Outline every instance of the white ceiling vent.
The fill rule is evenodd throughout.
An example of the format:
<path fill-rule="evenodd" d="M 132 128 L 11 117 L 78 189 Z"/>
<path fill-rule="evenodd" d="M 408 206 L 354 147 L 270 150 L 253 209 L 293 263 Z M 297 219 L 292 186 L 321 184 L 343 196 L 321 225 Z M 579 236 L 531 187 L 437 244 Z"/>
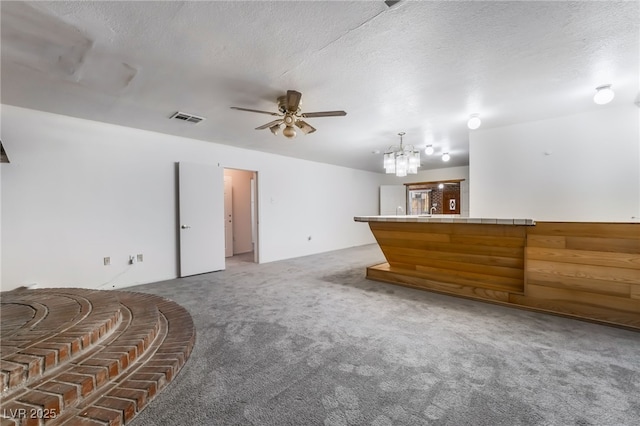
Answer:
<path fill-rule="evenodd" d="M 199 123 L 205 119 L 206 118 L 202 117 L 182 112 L 176 112 L 169 118 L 184 121 L 195 124 Z"/>

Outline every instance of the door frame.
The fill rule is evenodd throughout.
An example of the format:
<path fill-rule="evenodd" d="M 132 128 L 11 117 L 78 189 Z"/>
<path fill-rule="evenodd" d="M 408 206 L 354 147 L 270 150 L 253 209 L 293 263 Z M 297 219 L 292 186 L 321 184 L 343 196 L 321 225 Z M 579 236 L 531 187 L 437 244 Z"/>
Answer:
<path fill-rule="evenodd" d="M 254 170 L 230 167 L 223 167 L 223 180 L 224 178 L 224 170 L 233 170 L 247 172 L 253 174 L 251 181 L 250 194 L 251 200 L 250 204 L 251 214 L 251 233 L 253 252 L 254 254 L 253 263 L 260 263 L 260 242 L 259 213 L 259 178 L 258 180 L 259 171 Z M 235 209 L 232 214 L 236 214 Z M 236 222 L 234 217 L 232 222 Z M 232 179 L 232 184 L 235 182 Z"/>

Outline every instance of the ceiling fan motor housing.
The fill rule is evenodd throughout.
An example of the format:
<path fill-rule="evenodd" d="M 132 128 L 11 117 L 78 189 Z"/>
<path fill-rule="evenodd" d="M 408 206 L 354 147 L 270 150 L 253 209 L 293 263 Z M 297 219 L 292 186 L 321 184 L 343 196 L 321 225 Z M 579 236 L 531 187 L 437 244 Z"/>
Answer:
<path fill-rule="evenodd" d="M 296 111 L 289 111 L 287 108 L 287 97 L 288 96 L 284 95 L 283 96 L 279 96 L 277 99 L 278 109 L 281 113 L 285 114 L 289 112 L 296 115 L 300 113 L 301 110 L 299 106 Z M 301 101 L 300 104 L 298 105 L 301 105 Z"/>

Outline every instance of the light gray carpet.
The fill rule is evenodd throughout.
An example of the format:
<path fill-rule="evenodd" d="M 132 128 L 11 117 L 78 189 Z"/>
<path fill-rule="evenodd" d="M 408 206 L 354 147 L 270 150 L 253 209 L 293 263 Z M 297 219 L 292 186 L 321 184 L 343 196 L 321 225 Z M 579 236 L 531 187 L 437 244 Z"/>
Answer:
<path fill-rule="evenodd" d="M 372 245 L 261 265 L 232 258 L 226 271 L 134 287 L 130 290 L 166 296 L 190 310 L 196 326 L 197 340 L 192 356 L 176 379 L 132 422 L 133 426 L 162 425 L 457 425 L 640 425 L 640 333 L 365 280 L 365 266 L 385 261 L 377 245 Z"/>

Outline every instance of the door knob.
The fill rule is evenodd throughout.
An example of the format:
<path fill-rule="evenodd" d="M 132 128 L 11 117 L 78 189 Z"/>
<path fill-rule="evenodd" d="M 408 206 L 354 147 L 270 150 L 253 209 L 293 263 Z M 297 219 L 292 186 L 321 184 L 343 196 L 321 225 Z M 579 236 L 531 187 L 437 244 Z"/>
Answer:
<path fill-rule="evenodd" d="M 192 227 L 189 225 L 181 225 L 181 228 L 184 229 L 189 229 Z"/>

